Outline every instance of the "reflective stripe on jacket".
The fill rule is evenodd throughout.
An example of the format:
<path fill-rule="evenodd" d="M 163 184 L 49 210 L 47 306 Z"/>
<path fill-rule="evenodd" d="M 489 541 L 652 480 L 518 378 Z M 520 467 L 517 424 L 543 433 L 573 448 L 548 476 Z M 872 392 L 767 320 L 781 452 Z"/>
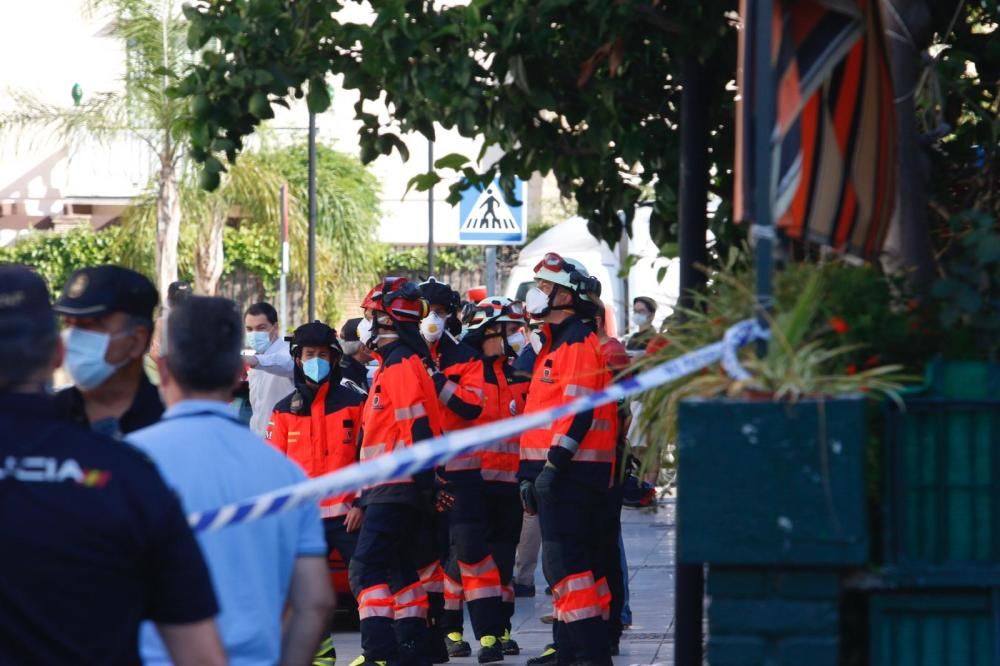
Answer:
<path fill-rule="evenodd" d="M 520 478 L 534 479 L 548 460 L 560 468 L 570 477 L 594 487 L 607 488 L 610 482 L 614 460 L 617 428 L 616 405 L 611 404 L 555 420 L 547 427 L 526 431 L 520 438 Z M 525 406 L 525 413 L 541 411 L 590 394 L 606 387 L 611 379 L 593 328 L 574 315 L 560 325 L 544 325 L 545 342 L 536 360 Z"/>
<path fill-rule="evenodd" d="M 478 423 L 482 414 L 484 397 L 484 368 L 482 360 L 472 348 L 445 335 L 440 341 L 431 347 L 431 355 L 444 377 L 435 383 L 440 406 L 442 431 L 449 432 L 470 427 Z M 444 466 L 445 476 L 454 480 L 478 480 L 481 454 L 476 451 L 459 455 Z"/>
<path fill-rule="evenodd" d="M 434 385 L 419 355 L 404 344 L 396 342 L 381 349 L 377 354 L 380 358 L 380 365 L 374 376 L 370 390 L 362 412 L 363 432 L 360 453 L 360 460 L 368 460 L 391 453 L 399 448 L 412 446 L 415 441 L 441 434 L 440 417 Z M 384 502 L 413 503 L 417 498 L 413 477 L 408 477 L 397 481 L 380 483 L 365 489 L 363 496 L 363 503 Z"/>
<path fill-rule="evenodd" d="M 307 396 L 313 392 L 307 387 L 301 387 L 277 403 L 267 428 L 266 439 L 276 448 L 301 466 L 309 477 L 315 477 L 341 469 L 354 463 L 357 457 L 364 396 L 353 389 L 338 384 L 331 386 L 329 381 L 320 385 L 311 402 L 307 402 Z M 320 505 L 321 516 L 325 518 L 339 517 L 346 514 L 352 505 L 357 493 L 348 492 L 323 500 Z"/>
<path fill-rule="evenodd" d="M 484 424 L 512 417 L 523 413 L 528 386 L 528 382 L 516 375 L 512 367 L 504 356 L 486 360 L 484 364 L 485 375 L 483 412 L 477 424 Z M 520 462 L 520 445 L 518 435 L 485 447 L 481 453 L 481 476 L 486 481 L 509 483 L 517 483 L 517 473 Z"/>

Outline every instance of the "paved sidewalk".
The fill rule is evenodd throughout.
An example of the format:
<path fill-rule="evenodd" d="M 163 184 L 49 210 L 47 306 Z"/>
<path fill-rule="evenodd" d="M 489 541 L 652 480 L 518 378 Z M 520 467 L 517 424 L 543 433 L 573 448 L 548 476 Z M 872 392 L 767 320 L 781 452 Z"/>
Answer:
<path fill-rule="evenodd" d="M 629 565 L 630 589 L 630 604 L 633 615 L 633 625 L 622 636 L 621 655 L 613 660 L 617 666 L 630 666 L 636 664 L 654 664 L 665 666 L 673 665 L 674 533 L 674 499 L 666 497 L 655 509 L 624 509 L 622 515 L 623 536 Z M 536 577 L 537 596 L 533 598 L 519 598 L 513 624 L 513 634 L 523 650 L 519 657 L 507 657 L 503 664 L 522 665 L 530 657 L 540 654 L 551 638 L 551 626 L 540 623 L 539 618 L 551 612 L 551 598 L 543 594 L 546 585 L 539 568 Z M 346 665 L 360 653 L 360 637 L 358 633 L 338 631 L 335 636 L 339 663 Z M 462 666 L 477 664 L 474 656 L 469 658 L 453 659 L 450 663 Z M 466 638 L 472 638 L 471 626 L 466 625 Z"/>

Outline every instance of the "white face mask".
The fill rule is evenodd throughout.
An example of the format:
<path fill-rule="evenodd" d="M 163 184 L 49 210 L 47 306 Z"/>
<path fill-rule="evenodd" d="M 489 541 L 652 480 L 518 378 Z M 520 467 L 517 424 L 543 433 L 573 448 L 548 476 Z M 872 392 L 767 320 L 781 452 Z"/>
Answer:
<path fill-rule="evenodd" d="M 439 340 L 443 335 L 445 328 L 445 319 L 436 313 L 432 313 L 420 321 L 420 332 L 425 341 L 429 343 L 433 343 Z"/>
<path fill-rule="evenodd" d="M 543 345 L 543 341 L 538 331 L 532 331 L 529 337 L 529 342 L 532 348 L 536 354 L 540 353 Z"/>
<path fill-rule="evenodd" d="M 516 354 L 519 354 L 526 344 L 526 339 L 523 332 L 519 331 L 506 337 L 507 343 Z"/>
<path fill-rule="evenodd" d="M 372 322 L 367 319 L 362 319 L 357 326 L 357 334 L 361 343 L 362 344 L 367 345 L 371 339 L 372 333 Z"/>
<path fill-rule="evenodd" d="M 358 341 L 342 341 L 341 346 L 345 356 L 353 356 L 361 349 L 362 342 Z"/>
<path fill-rule="evenodd" d="M 632 312 L 632 318 L 633 324 L 637 326 L 637 327 L 641 327 L 649 323 L 651 318 L 649 314 L 644 312 Z"/>
<path fill-rule="evenodd" d="M 62 337 L 66 352 L 64 363 L 66 370 L 77 387 L 83 390 L 94 388 L 102 384 L 119 368 L 126 364 L 128 359 L 116 365 L 112 365 L 104 358 L 112 338 L 111 334 L 74 328 L 67 328 L 62 331 Z"/>
<path fill-rule="evenodd" d="M 540 318 L 548 314 L 550 308 L 549 295 L 536 286 L 527 292 L 525 300 L 525 306 L 528 313 L 536 318 Z"/>

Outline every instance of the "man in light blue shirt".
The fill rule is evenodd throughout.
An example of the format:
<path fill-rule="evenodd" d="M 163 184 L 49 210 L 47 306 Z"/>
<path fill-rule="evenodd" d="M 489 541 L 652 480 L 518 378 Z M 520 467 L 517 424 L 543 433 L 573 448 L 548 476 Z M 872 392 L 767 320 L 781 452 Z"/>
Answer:
<path fill-rule="evenodd" d="M 169 314 L 165 347 L 158 362 L 161 380 L 160 389 L 168 409 L 160 423 L 131 434 L 128 439 L 154 459 L 167 483 L 177 491 L 187 512 L 208 510 L 307 479 L 301 469 L 243 426 L 227 404 L 241 371 L 242 321 L 234 303 L 224 298 L 191 297 Z M 309 664 L 325 632 L 334 601 L 327 570 L 326 547 L 317 505 L 308 506 L 252 522 L 197 536 L 207 562 L 221 610 L 217 623 L 232 665 Z M 169 664 L 169 656 L 151 626 L 141 631 L 141 655 L 146 664 Z M 287 602 L 289 613 L 283 628 L 283 612 Z"/>

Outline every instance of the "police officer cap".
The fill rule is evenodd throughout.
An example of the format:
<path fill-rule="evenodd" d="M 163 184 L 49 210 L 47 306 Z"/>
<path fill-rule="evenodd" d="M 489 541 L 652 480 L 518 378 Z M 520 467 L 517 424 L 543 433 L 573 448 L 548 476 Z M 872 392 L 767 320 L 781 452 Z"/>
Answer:
<path fill-rule="evenodd" d="M 340 332 L 340 338 L 346 342 L 352 342 L 359 341 L 360 339 L 357 333 L 357 328 L 362 319 L 361 317 L 348 319 L 344 324 Z"/>
<path fill-rule="evenodd" d="M 28 267 L 18 264 L 0 264 L 0 329 L 6 334 L 43 335 L 55 332 L 56 324 L 48 289 L 43 279 Z"/>
<path fill-rule="evenodd" d="M 64 315 L 80 317 L 91 317 L 118 312 L 152 321 L 154 310 L 158 302 L 158 293 L 152 282 L 140 273 L 116 265 L 102 265 L 78 270 L 71 275 L 54 307 L 55 311 Z"/>
<path fill-rule="evenodd" d="M 298 327 L 290 337 L 285 339 L 291 342 L 291 350 L 293 355 L 299 354 L 302 347 L 320 347 L 327 346 L 333 349 L 338 354 L 343 354 L 335 332 L 331 327 L 317 320 Z"/>

